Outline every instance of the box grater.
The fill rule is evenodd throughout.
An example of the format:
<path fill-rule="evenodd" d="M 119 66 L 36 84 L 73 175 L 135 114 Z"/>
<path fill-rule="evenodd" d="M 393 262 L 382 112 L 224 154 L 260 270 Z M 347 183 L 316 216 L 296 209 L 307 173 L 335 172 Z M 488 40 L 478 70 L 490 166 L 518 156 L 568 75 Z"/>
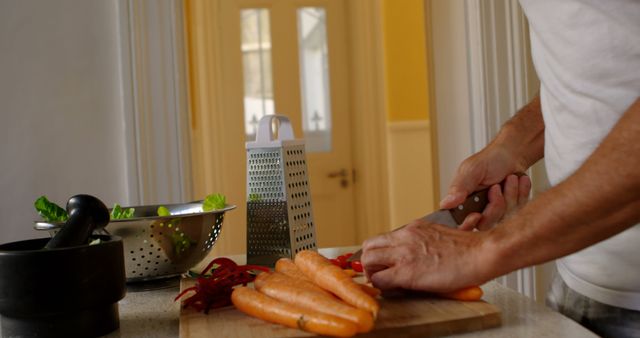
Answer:
<path fill-rule="evenodd" d="M 307 249 L 317 250 L 315 230 L 307 171 L 304 140 L 294 139 L 291 123 L 287 117 L 278 115 L 267 115 L 260 119 L 255 142 L 246 142 L 247 154 L 247 264 L 273 266 L 278 259 L 284 257 L 293 258 L 297 252 Z M 272 127 L 274 121 L 279 122 L 277 138 L 274 134 Z"/>

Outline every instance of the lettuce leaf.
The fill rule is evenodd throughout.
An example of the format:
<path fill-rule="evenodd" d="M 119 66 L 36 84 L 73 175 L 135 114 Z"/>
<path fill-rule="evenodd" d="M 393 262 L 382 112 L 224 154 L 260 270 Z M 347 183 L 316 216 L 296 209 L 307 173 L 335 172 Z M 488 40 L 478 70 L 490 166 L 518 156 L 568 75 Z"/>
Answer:
<path fill-rule="evenodd" d="M 206 197 L 203 202 L 203 211 L 207 212 L 210 211 L 222 209 L 226 206 L 226 198 L 224 195 L 220 194 L 213 194 L 206 196 Z"/>
<path fill-rule="evenodd" d="M 134 215 L 135 210 L 136 209 L 132 208 L 123 209 L 119 204 L 115 203 L 110 215 L 112 220 L 123 219 L 132 218 Z"/>
<path fill-rule="evenodd" d="M 169 209 L 164 206 L 159 206 L 157 210 L 158 217 L 159 216 L 170 216 L 171 214 L 169 210 Z"/>
<path fill-rule="evenodd" d="M 58 205 L 48 200 L 45 196 L 40 196 L 34 203 L 35 208 L 39 214 L 45 221 L 50 222 L 65 222 L 68 218 L 67 211 L 62 208 Z"/>

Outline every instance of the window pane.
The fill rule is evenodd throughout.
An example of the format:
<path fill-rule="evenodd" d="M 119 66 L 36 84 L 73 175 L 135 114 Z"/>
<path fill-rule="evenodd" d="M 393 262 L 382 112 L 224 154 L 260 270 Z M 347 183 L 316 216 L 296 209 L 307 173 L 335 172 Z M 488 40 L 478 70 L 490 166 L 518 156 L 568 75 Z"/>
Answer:
<path fill-rule="evenodd" d="M 244 90 L 244 110 L 246 139 L 253 142 L 259 119 L 266 115 L 274 114 L 274 108 L 271 59 L 271 43 L 269 10 L 265 9 L 245 9 L 241 11 L 241 34 L 242 38 L 241 45 L 243 64 Z"/>
<path fill-rule="evenodd" d="M 307 152 L 318 152 L 331 151 L 331 110 L 328 55 L 326 27 L 326 12 L 324 8 L 318 7 L 305 7 L 298 9 L 298 30 L 300 66 L 300 78 L 302 98 L 303 129 L 305 136 Z"/>

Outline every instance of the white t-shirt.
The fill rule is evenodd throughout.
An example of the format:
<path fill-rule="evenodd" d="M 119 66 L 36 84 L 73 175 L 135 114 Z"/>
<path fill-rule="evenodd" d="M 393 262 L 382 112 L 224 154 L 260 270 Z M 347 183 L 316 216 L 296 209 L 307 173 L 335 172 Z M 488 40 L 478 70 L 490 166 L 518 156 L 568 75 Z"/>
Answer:
<path fill-rule="evenodd" d="M 529 20 L 533 60 L 541 82 L 541 101 L 545 126 L 545 160 L 550 181 L 555 185 L 576 171 L 601 142 L 628 108 L 640 95 L 640 0 L 520 0 L 521 4 Z M 557 261 L 559 273 L 570 288 L 599 302 L 629 309 L 640 310 L 640 223 L 615 236 Z"/>

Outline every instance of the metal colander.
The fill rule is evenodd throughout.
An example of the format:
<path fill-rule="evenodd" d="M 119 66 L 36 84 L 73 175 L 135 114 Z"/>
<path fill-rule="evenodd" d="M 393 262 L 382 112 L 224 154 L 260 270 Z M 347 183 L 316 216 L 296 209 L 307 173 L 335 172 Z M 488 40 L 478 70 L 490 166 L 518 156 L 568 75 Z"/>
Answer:
<path fill-rule="evenodd" d="M 290 122 L 287 117 L 276 115 L 264 116 L 260 121 L 256 136 L 256 142 L 247 142 L 247 263 L 272 266 L 281 257 L 293 258 L 297 252 L 307 249 L 317 250 L 315 230 L 308 180 L 304 141 L 294 139 Z M 274 136 L 272 125 L 274 121 L 279 122 L 278 135 Z"/>
<path fill-rule="evenodd" d="M 123 241 L 127 282 L 145 281 L 173 277 L 184 273 L 204 259 L 215 243 L 221 232 L 225 212 L 234 209 L 234 205 L 228 205 L 223 209 L 207 212 L 202 212 L 202 201 L 183 204 L 164 205 L 170 211 L 171 216 L 163 217 L 157 216 L 158 205 L 135 206 L 134 218 L 119 220 L 111 220 L 103 230 L 109 234 L 121 237 Z M 37 222 L 35 226 L 36 230 L 47 230 L 54 232 L 62 225 L 57 223 Z"/>

